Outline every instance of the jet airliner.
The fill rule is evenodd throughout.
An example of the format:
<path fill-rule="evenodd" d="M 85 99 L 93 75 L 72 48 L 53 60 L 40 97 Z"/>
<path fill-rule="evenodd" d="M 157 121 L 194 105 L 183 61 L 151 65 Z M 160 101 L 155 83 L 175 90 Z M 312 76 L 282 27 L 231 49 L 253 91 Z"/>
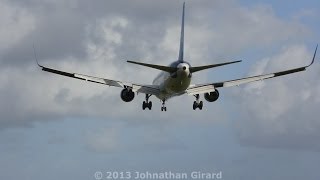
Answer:
<path fill-rule="evenodd" d="M 263 80 L 299 72 L 304 71 L 314 63 L 318 46 L 317 44 L 311 63 L 309 65 L 283 71 L 261 75 L 226 81 L 203 84 L 192 84 L 192 76 L 197 72 L 208 69 L 240 62 L 242 60 L 202 66 L 193 66 L 184 60 L 184 30 L 185 8 L 185 3 L 183 3 L 182 18 L 180 40 L 180 45 L 178 59 L 169 65 L 167 66 L 137 62 L 133 61 L 126 61 L 130 63 L 156 69 L 162 71 L 154 80 L 152 84 L 150 85 L 131 83 L 121 81 L 102 78 L 76 73 L 72 73 L 50 68 L 40 65 L 37 58 L 36 52 L 34 47 L 34 53 L 37 64 L 43 71 L 90 82 L 122 88 L 120 95 L 121 99 L 125 102 L 131 102 L 137 93 L 141 93 L 145 94 L 145 100 L 142 105 L 143 110 L 147 109 L 151 110 L 152 106 L 152 102 L 148 100 L 151 96 L 155 96 L 162 102 L 161 111 L 167 111 L 165 104 L 167 100 L 173 97 L 182 95 L 184 94 L 193 95 L 196 99 L 193 104 L 193 110 L 197 109 L 202 110 L 203 106 L 203 102 L 200 99 L 200 94 L 203 94 L 205 99 L 209 102 L 213 102 L 219 99 L 219 88 L 235 86 L 242 84 Z"/>

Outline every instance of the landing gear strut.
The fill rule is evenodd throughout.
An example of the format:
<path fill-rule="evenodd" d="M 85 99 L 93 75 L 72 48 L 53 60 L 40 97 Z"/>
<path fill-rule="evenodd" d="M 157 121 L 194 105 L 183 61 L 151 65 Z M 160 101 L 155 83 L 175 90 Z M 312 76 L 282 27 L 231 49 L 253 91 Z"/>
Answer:
<path fill-rule="evenodd" d="M 198 95 L 200 94 L 195 94 L 197 95 L 193 95 L 196 97 L 196 101 L 194 101 L 193 106 L 193 110 L 197 110 L 195 109 L 199 108 L 199 110 L 202 110 L 203 106 L 203 102 L 201 101 L 199 101 L 200 96 Z"/>
<path fill-rule="evenodd" d="M 147 107 L 150 111 L 152 108 L 152 103 L 153 102 L 149 101 L 149 97 L 153 96 L 152 95 L 146 94 L 146 101 L 143 101 L 142 108 L 144 111 Z"/>
<path fill-rule="evenodd" d="M 165 105 L 165 100 L 162 100 L 162 104 L 161 111 L 167 111 L 167 109 Z"/>

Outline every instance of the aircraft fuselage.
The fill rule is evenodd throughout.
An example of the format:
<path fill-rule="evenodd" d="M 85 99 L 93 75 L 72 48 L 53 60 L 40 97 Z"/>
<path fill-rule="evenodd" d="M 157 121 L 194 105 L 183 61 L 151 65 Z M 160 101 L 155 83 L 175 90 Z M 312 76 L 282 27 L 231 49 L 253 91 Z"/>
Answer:
<path fill-rule="evenodd" d="M 186 62 L 181 62 L 177 61 L 172 63 L 170 66 L 172 67 L 176 67 L 178 68 L 177 72 L 171 74 L 167 72 L 161 72 L 154 80 L 152 85 L 156 85 L 160 86 L 160 93 L 157 97 L 162 100 L 166 100 L 174 96 L 176 96 L 184 94 L 186 89 L 188 88 L 191 82 L 192 76 L 189 70 L 190 66 L 190 64 Z"/>

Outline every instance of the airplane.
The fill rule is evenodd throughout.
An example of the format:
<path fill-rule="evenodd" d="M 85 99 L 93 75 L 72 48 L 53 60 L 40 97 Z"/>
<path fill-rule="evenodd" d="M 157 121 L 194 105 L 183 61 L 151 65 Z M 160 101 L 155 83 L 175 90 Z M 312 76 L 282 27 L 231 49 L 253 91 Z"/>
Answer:
<path fill-rule="evenodd" d="M 200 71 L 221 66 L 242 62 L 241 60 L 216 64 L 212 64 L 204 66 L 191 66 L 191 64 L 184 60 L 184 30 L 185 8 L 185 2 L 183 3 L 182 18 L 180 40 L 180 45 L 178 59 L 167 66 L 137 62 L 133 61 L 126 61 L 129 63 L 155 69 L 162 71 L 154 80 L 151 85 L 138 84 L 90 76 L 76 73 L 72 73 L 46 67 L 39 64 L 34 46 L 34 54 L 37 64 L 43 71 L 90 82 L 122 88 L 120 95 L 121 99 L 125 102 L 131 102 L 134 98 L 136 94 L 141 93 L 145 94 L 145 100 L 142 104 L 142 109 L 152 109 L 152 102 L 148 100 L 151 96 L 155 96 L 162 102 L 161 111 L 168 111 L 165 104 L 168 99 L 185 94 L 189 95 L 193 95 L 196 99 L 193 104 L 193 110 L 197 109 L 202 110 L 203 106 L 203 101 L 200 101 L 200 94 L 204 94 L 204 99 L 210 102 L 215 102 L 219 97 L 219 93 L 218 88 L 237 86 L 243 84 L 281 76 L 304 71 L 314 63 L 318 46 L 317 44 L 311 63 L 309 65 L 283 71 L 267 74 L 249 77 L 226 81 L 203 84 L 191 84 L 193 74 Z"/>

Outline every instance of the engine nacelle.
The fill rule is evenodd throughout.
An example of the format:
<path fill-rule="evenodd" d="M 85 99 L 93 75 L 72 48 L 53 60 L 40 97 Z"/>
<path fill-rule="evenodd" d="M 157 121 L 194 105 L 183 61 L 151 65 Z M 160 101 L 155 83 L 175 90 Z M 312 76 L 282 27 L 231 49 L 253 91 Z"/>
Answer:
<path fill-rule="evenodd" d="M 206 93 L 204 94 L 204 98 L 209 102 L 213 102 L 217 100 L 218 100 L 219 96 L 219 94 L 218 90 L 213 91 L 215 92 Z"/>
<path fill-rule="evenodd" d="M 122 90 L 120 95 L 122 100 L 125 102 L 130 102 L 134 99 L 135 95 L 135 94 L 131 89 L 127 90 L 129 89 L 124 89 Z"/>

